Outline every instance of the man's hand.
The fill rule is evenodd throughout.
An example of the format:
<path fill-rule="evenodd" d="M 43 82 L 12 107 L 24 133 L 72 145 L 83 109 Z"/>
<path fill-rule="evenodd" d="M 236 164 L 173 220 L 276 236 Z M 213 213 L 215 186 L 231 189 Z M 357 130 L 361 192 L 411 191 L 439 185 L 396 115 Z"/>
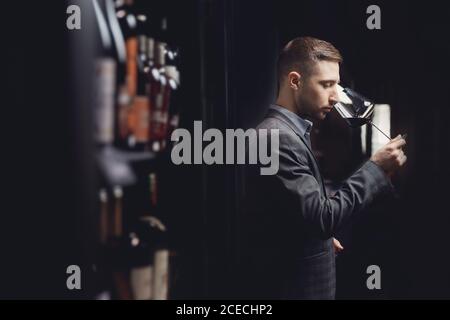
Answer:
<path fill-rule="evenodd" d="M 372 156 L 370 160 L 371 160 L 382 168 L 389 177 L 399 168 L 406 162 L 407 158 L 402 149 L 401 148 L 406 145 L 406 141 L 399 135 L 393 139 L 381 148 Z"/>
<path fill-rule="evenodd" d="M 333 243 L 334 249 L 336 254 L 342 251 L 344 248 L 341 244 L 337 239 L 333 238 Z"/>

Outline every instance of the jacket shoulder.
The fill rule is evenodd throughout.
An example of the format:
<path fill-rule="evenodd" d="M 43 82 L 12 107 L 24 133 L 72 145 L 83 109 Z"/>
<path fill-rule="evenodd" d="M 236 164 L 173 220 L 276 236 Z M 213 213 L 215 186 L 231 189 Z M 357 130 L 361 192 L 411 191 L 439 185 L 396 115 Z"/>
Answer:
<path fill-rule="evenodd" d="M 279 133 L 279 145 L 280 149 L 285 150 L 289 150 L 295 153 L 297 158 L 303 162 L 307 162 L 308 156 L 307 148 L 304 143 L 291 127 L 287 123 L 281 119 L 274 117 L 266 117 L 256 128 L 256 130 L 262 129 L 266 129 L 268 134 L 270 135 L 270 130 L 278 129 Z M 283 152 L 279 155 L 282 156 Z"/>
<path fill-rule="evenodd" d="M 260 129 L 277 129 L 285 131 L 291 131 L 291 130 L 287 124 L 283 121 L 275 117 L 265 117 L 259 124 L 256 128 L 257 130 Z"/>

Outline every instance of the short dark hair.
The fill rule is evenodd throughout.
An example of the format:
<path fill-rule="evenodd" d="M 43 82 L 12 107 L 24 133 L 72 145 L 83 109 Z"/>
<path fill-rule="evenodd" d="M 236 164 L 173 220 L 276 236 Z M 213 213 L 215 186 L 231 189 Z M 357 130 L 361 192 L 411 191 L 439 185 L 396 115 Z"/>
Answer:
<path fill-rule="evenodd" d="M 292 71 L 296 71 L 308 75 L 311 73 L 312 67 L 316 62 L 325 60 L 340 63 L 344 60 L 343 59 L 339 51 L 329 42 L 311 37 L 299 37 L 290 41 L 282 50 L 279 55 L 277 63 L 277 73 L 279 86 L 281 84 L 282 78 Z"/>

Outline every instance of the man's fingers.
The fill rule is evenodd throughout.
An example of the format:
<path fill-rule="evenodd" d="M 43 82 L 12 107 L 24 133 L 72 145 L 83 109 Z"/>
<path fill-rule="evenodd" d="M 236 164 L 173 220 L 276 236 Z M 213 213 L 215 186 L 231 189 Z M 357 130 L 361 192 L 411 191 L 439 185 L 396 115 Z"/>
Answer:
<path fill-rule="evenodd" d="M 407 160 L 407 156 L 405 155 L 403 155 L 401 161 L 400 160 L 400 165 L 403 165 Z"/>
<path fill-rule="evenodd" d="M 337 251 L 342 251 L 344 249 L 340 242 L 337 239 L 333 238 L 333 243 L 335 247 L 335 249 L 339 250 Z"/>
<path fill-rule="evenodd" d="M 401 138 L 403 137 L 399 134 L 400 135 L 398 135 L 389 141 L 392 142 L 393 142 L 400 139 Z"/>
<path fill-rule="evenodd" d="M 400 138 L 398 139 L 390 142 L 391 147 L 396 148 L 401 148 L 402 146 L 406 145 L 406 141 L 402 138 Z"/>

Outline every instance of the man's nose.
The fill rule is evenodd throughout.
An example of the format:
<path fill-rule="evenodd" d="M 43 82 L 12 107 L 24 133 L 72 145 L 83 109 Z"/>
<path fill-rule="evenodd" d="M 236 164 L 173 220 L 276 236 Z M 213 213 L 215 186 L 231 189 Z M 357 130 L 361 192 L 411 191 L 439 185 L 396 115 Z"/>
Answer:
<path fill-rule="evenodd" d="M 330 97 L 329 100 L 330 105 L 332 106 L 338 102 L 339 102 L 339 100 L 337 90 L 334 90 L 334 91 Z"/>

